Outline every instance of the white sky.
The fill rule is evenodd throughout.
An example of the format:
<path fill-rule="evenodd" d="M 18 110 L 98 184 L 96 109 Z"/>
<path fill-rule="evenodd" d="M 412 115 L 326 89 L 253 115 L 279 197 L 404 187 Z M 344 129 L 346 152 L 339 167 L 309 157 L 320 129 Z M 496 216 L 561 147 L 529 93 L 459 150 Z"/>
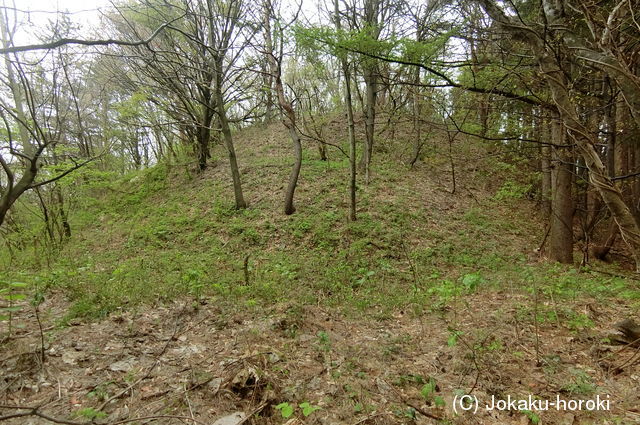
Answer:
<path fill-rule="evenodd" d="M 41 28 L 45 27 L 48 21 L 56 19 L 56 12 L 68 12 L 72 21 L 80 25 L 83 29 L 94 28 L 98 25 L 101 11 L 110 8 L 111 0 L 0 0 L 0 4 L 3 4 L 10 8 L 14 7 L 19 10 L 18 15 L 18 19 L 26 24 L 16 36 L 15 44 L 26 44 L 35 42 L 34 38 L 30 32 L 35 28 Z"/>
<path fill-rule="evenodd" d="M 68 10 L 70 12 L 77 12 L 88 11 L 81 14 L 86 15 L 91 12 L 95 13 L 95 9 L 107 6 L 111 3 L 107 0 L 25 0 L 21 1 L 16 1 L 16 7 L 20 9 L 35 11 L 42 11 L 51 12 Z M 11 5 L 10 0 L 5 0 L 7 5 Z"/>

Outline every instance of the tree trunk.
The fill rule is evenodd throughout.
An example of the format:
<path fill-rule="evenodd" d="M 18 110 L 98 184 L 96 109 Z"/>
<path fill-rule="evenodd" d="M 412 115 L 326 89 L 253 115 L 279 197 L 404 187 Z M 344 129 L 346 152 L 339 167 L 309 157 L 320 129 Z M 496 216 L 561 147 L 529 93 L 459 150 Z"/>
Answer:
<path fill-rule="evenodd" d="M 24 170 L 22 176 L 18 182 L 14 186 L 14 176 L 12 173 L 7 175 L 9 181 L 7 186 L 0 196 L 0 227 L 2 226 L 9 210 L 20 196 L 31 187 L 31 185 L 35 180 L 38 171 L 37 162 L 37 158 L 41 155 L 42 148 L 39 148 L 34 155 L 34 159 L 30 160 L 29 167 Z"/>
<path fill-rule="evenodd" d="M 208 111 L 203 111 L 203 121 L 198 129 L 197 134 L 197 146 L 198 168 L 201 172 L 205 170 L 207 166 L 207 162 L 209 155 L 209 144 L 211 131 L 210 127 L 211 119 L 207 120 Z M 203 106 L 203 109 L 208 109 L 208 106 Z"/>
<path fill-rule="evenodd" d="M 345 73 L 345 100 L 347 109 L 348 125 L 348 132 L 350 151 L 350 180 L 349 184 L 350 202 L 350 221 L 356 221 L 357 217 L 357 200 L 356 196 L 357 184 L 357 166 L 356 162 L 357 148 L 355 134 L 355 128 L 350 81 L 350 76 Z M 348 72 L 348 65 L 345 59 L 343 66 Z"/>
<path fill-rule="evenodd" d="M 357 199 L 356 195 L 357 185 L 357 147 L 355 135 L 355 125 L 353 109 L 351 82 L 351 74 L 349 64 L 344 52 L 340 59 L 345 83 L 344 90 L 346 111 L 347 113 L 348 133 L 349 145 L 350 149 L 349 153 L 350 169 L 349 191 L 350 207 L 350 212 L 349 216 L 351 221 L 357 221 Z M 340 33 L 341 25 L 339 9 L 339 0 L 334 0 L 334 17 L 336 28 Z"/>
<path fill-rule="evenodd" d="M 225 146 L 228 152 L 231 173 L 233 184 L 235 200 L 235 207 L 238 209 L 243 209 L 247 206 L 243 196 L 241 178 L 231 132 L 223 98 L 222 75 L 222 60 L 216 62 L 216 82 L 215 86 L 216 104 L 216 110 L 220 121 L 221 129 Z"/>
<path fill-rule="evenodd" d="M 571 141 L 575 143 L 589 170 L 589 180 L 599 193 L 610 211 L 620 230 L 621 237 L 630 249 L 636 263 L 636 270 L 640 272 L 640 226 L 624 201 L 620 190 L 614 185 L 595 148 L 596 141 L 581 122 L 570 94 L 566 75 L 557 61 L 557 51 L 547 44 L 530 28 L 523 27 L 521 22 L 516 22 L 505 14 L 493 0 L 479 0 L 487 13 L 506 30 L 518 39 L 530 45 L 533 49 L 546 82 L 549 86 L 554 102 L 557 106 L 560 113 L 560 117 L 568 130 Z M 556 9 L 556 5 L 547 0 L 543 0 L 544 10 L 550 25 L 564 25 L 560 20 L 563 15 Z"/>
<path fill-rule="evenodd" d="M 370 179 L 370 167 L 372 158 L 375 133 L 376 100 L 377 94 L 377 77 L 375 69 L 375 66 L 368 66 L 364 72 L 364 77 L 366 89 L 365 131 L 365 143 L 363 152 L 362 163 L 364 169 L 365 179 L 365 183 L 369 185 Z"/>
<path fill-rule="evenodd" d="M 271 20 L 272 6 L 270 0 L 266 0 L 264 4 L 264 11 L 263 20 L 265 39 L 265 53 L 270 66 L 270 73 L 274 79 L 274 86 L 279 106 L 283 113 L 283 123 L 288 130 L 293 144 L 294 152 L 294 164 L 285 194 L 284 213 L 287 215 L 293 214 L 296 210 L 294 204 L 294 195 L 300 172 L 302 160 L 302 150 L 301 139 L 296 126 L 296 116 L 291 103 L 286 98 L 281 76 L 282 72 L 281 65 L 282 56 L 276 58 L 273 46 L 273 41 L 271 33 Z"/>
<path fill-rule="evenodd" d="M 419 67 L 416 67 L 414 77 L 414 83 L 415 85 L 412 89 L 413 93 L 412 106 L 413 112 L 413 129 L 415 140 L 413 154 L 411 159 L 409 162 L 410 167 L 413 167 L 420 157 L 421 151 L 423 146 L 422 135 L 422 127 L 421 123 L 422 115 L 422 96 L 421 89 L 419 86 L 421 78 L 421 71 Z M 418 37 L 418 41 L 421 42 L 420 37 Z"/>
<path fill-rule="evenodd" d="M 573 211 L 572 186 L 572 171 L 571 156 L 567 148 L 553 146 L 552 192 L 552 212 L 550 218 L 550 258 L 556 261 L 569 264 L 573 263 Z M 561 122 L 554 120 L 552 124 L 552 137 L 554 145 L 561 146 L 565 145 L 565 131 Z"/>
<path fill-rule="evenodd" d="M 552 208 L 551 204 L 552 194 L 552 181 L 551 172 L 550 149 L 548 143 L 540 146 L 541 161 L 540 165 L 542 177 L 541 180 L 541 209 L 543 214 L 550 220 Z M 541 133 L 543 141 L 547 143 L 551 140 L 550 133 L 550 128 L 551 124 L 548 119 L 542 119 L 541 128 Z"/>
<path fill-rule="evenodd" d="M 375 133 L 376 106 L 378 87 L 378 66 L 376 61 L 371 58 L 367 58 L 363 66 L 365 70 L 363 74 L 366 92 L 365 119 L 365 142 L 362 163 L 364 170 L 366 184 L 370 183 L 370 168 L 373 152 Z M 381 0 L 364 0 L 364 24 L 368 33 L 372 40 L 377 40 L 380 34 L 379 17 L 381 4 Z"/>
<path fill-rule="evenodd" d="M 62 189 L 56 184 L 54 189 L 56 194 L 57 202 L 58 209 L 63 230 L 63 235 L 62 235 L 64 239 L 69 239 L 71 236 L 71 228 L 68 219 L 68 215 L 64 205 L 64 199 Z"/>
<path fill-rule="evenodd" d="M 319 142 L 318 145 L 318 150 L 319 156 L 321 161 L 328 161 L 327 152 L 326 144 L 322 142 Z"/>
<path fill-rule="evenodd" d="M 284 211 L 286 215 L 293 214 L 296 210 L 294 203 L 294 194 L 299 176 L 302 160 L 302 149 L 301 140 L 297 131 L 293 125 L 289 129 L 290 136 L 293 143 L 294 153 L 294 165 L 290 175 L 289 182 L 285 194 Z"/>
<path fill-rule="evenodd" d="M 264 74 L 263 75 L 263 86 L 264 94 L 265 110 L 264 123 L 267 124 L 271 123 L 273 119 L 274 104 L 272 87 L 273 89 L 273 77 L 268 71 L 269 67 L 268 60 L 267 63 L 263 62 L 262 66 Z"/>

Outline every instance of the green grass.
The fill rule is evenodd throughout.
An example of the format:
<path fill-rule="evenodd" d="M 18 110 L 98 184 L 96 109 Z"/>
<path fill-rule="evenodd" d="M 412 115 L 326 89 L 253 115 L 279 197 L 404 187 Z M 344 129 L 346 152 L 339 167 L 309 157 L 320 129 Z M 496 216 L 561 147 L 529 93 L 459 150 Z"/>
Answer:
<path fill-rule="evenodd" d="M 233 209 L 226 168 L 214 176 L 189 177 L 183 167 L 162 165 L 121 178 L 96 174 L 94 184 L 77 192 L 78 202 L 71 215 L 74 236 L 64 247 L 51 254 L 50 267 L 38 260 L 39 252 L 27 249 L 4 276 L 21 275 L 43 288 L 61 288 L 73 303 L 66 317 L 100 318 L 118 309 L 169 301 L 182 297 L 207 298 L 218 303 L 248 309 L 263 309 L 278 303 L 322 304 L 353 312 L 370 313 L 382 318 L 401 308 L 417 313 L 442 309 L 460 297 L 488 291 L 507 289 L 531 294 L 534 289 L 557 301 L 587 295 L 602 298 L 621 297 L 638 303 L 640 291 L 636 281 L 558 265 L 532 263 L 528 254 L 538 241 L 540 225 L 528 214 L 533 205 L 504 205 L 503 198 L 522 197 L 522 187 L 514 184 L 501 185 L 499 200 L 491 190 L 478 200 L 458 204 L 446 212 L 447 195 L 441 193 L 434 200 L 420 185 L 426 175 L 417 175 L 397 161 L 384 160 L 374 165 L 375 179 L 369 187 L 359 186 L 359 221 L 347 221 L 347 160 L 317 161 L 314 148 L 305 152 L 301 183 L 297 193 L 298 213 L 288 217 L 281 214 L 280 203 L 260 202 L 242 211 Z M 286 178 L 288 159 L 258 156 L 246 160 L 253 170 L 244 187 L 249 196 L 268 195 L 279 182 L 262 166 L 283 164 Z M 589 322 L 575 313 L 561 312 L 575 330 L 589 327 Z M 249 286 L 244 283 L 243 262 L 249 256 Z M 502 166 L 501 173 L 517 173 L 517 169 Z"/>

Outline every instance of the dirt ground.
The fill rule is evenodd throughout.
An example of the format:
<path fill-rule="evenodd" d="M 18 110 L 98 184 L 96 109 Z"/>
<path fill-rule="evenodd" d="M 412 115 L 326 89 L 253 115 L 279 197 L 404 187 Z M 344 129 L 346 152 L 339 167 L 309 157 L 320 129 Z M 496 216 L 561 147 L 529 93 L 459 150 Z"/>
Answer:
<path fill-rule="evenodd" d="M 575 304 L 597 324 L 593 330 L 577 333 L 555 323 L 534 325 L 519 318 L 517 307 L 530 302 L 524 295 L 493 291 L 482 296 L 462 298 L 446 310 L 417 317 L 399 311 L 392 319 L 378 320 L 367 316 L 350 317 L 315 306 L 286 305 L 246 316 L 218 306 L 215 300 L 187 302 L 113 315 L 101 321 L 54 327 L 54 320 L 67 308 L 61 296 L 52 296 L 40 307 L 45 346 L 43 364 L 39 326 L 32 308 L 19 313 L 14 322 L 24 325 L 0 349 L 2 377 L 0 418 L 11 424 L 74 423 L 199 424 L 229 425 L 248 424 L 528 424 L 640 424 L 640 348 L 609 344 L 606 338 L 613 323 L 629 315 L 629 306 L 618 305 L 605 309 L 592 300 L 582 300 Z M 484 406 L 493 399 L 525 398 L 530 394 L 542 400 L 609 399 L 611 409 L 597 412 L 547 410 L 535 414 L 519 411 L 487 411 Z M 455 395 L 469 394 L 478 398 L 479 408 L 475 414 L 453 409 Z M 320 408 L 310 413 L 298 405 L 305 403 Z M 286 419 L 286 406 L 293 407 L 293 413 Z"/>

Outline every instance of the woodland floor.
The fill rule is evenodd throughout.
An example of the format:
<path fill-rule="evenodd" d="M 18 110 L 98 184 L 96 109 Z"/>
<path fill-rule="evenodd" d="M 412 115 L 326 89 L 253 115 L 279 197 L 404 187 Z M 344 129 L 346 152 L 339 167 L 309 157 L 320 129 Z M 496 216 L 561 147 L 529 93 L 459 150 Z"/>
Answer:
<path fill-rule="evenodd" d="M 494 424 L 529 424 L 531 419 L 524 413 L 479 411 L 475 414 L 452 411 L 454 391 L 461 388 L 488 403 L 492 395 L 498 397 L 535 395 L 543 399 L 590 399 L 597 394 L 611 396 L 611 412 L 541 412 L 541 424 L 632 424 L 640 422 L 640 366 L 637 348 L 623 348 L 602 342 L 609 335 L 612 318 L 630 313 L 626 306 L 602 307 L 595 298 L 575 302 L 597 325 L 589 331 L 577 334 L 559 326 L 541 325 L 538 330 L 539 354 L 536 354 L 536 329 L 530 324 L 518 323 L 517 308 L 523 297 L 503 291 L 458 299 L 459 309 L 418 317 L 400 312 L 388 320 L 350 318 L 315 305 L 301 308 L 283 306 L 253 317 L 225 312 L 210 303 L 178 302 L 146 312 L 113 314 L 108 320 L 75 324 L 54 333 L 47 332 L 45 363 L 40 363 L 38 326 L 32 314 L 21 322 L 29 324 L 10 345 L 3 347 L 2 368 L 4 372 L 3 405 L 41 406 L 40 411 L 54 418 L 69 419 L 69 413 L 104 406 L 110 423 L 136 418 L 166 415 L 155 423 L 223 424 L 214 421 L 237 412 L 254 413 L 253 423 L 278 424 L 287 422 L 273 406 L 285 401 L 295 405 L 306 401 L 321 408 L 306 418 L 296 409 L 299 424 L 384 424 L 407 423 Z M 438 408 L 419 393 L 431 377 L 437 382 L 433 396 L 441 396 L 447 405 Z M 64 305 L 53 298 L 41 307 L 52 318 Z M 48 423 L 43 418 L 25 417 L 8 422 L 17 424 Z M 461 332 L 456 345 L 448 344 L 451 327 Z M 439 421 L 424 416 L 421 411 L 444 419 Z M 81 416 L 72 420 L 87 423 Z M 43 317 L 43 324 L 50 323 L 49 317 Z"/>
<path fill-rule="evenodd" d="M 525 199 L 495 199 L 504 188 L 505 164 L 483 163 L 492 153 L 464 151 L 453 160 L 458 173 L 455 197 L 445 145 L 427 146 L 428 156 L 413 170 L 379 163 L 371 186 L 360 189 L 362 220 L 352 225 L 341 219 L 346 213 L 345 162 L 326 163 L 307 158 L 296 200 L 299 212 L 288 218 L 280 213 L 281 192 L 288 173 L 288 146 L 279 127 L 243 131 L 237 141 L 249 210 L 245 213 L 228 213 L 210 193 L 229 195 L 226 162 L 222 160 L 202 177 L 162 180 L 162 188 L 139 202 L 136 179 L 119 187 L 123 208 L 86 217 L 84 227 L 64 252 L 67 259 L 38 273 L 50 283 L 39 310 L 45 346 L 43 363 L 38 319 L 26 300 L 13 318 L 13 337 L 0 346 L 0 417 L 24 413 L 5 422 L 15 424 L 51 423 L 44 418 L 11 406 L 30 407 L 60 423 L 137 423 L 230 425 L 247 424 L 581 424 L 640 424 L 640 348 L 611 344 L 610 335 L 616 321 L 637 316 L 640 280 L 624 271 L 624 263 L 583 269 L 548 265 L 536 252 L 544 231 L 532 213 L 534 203 Z M 530 393 L 543 400 L 611 398 L 611 411 L 488 412 L 482 408 L 492 398 L 526 398 Z M 481 404 L 477 414 L 453 411 L 455 394 L 473 394 Z M 250 286 L 242 284 L 242 259 L 250 254 Z M 283 419 L 283 402 L 295 408 L 291 416 Z M 201 191 L 202 181 L 213 181 L 214 192 Z M 301 403 L 321 408 L 305 416 Z M 179 221 L 169 221 L 179 204 Z M 211 279 L 211 287 L 193 283 Z M 136 298 L 144 291 L 151 298 Z"/>

